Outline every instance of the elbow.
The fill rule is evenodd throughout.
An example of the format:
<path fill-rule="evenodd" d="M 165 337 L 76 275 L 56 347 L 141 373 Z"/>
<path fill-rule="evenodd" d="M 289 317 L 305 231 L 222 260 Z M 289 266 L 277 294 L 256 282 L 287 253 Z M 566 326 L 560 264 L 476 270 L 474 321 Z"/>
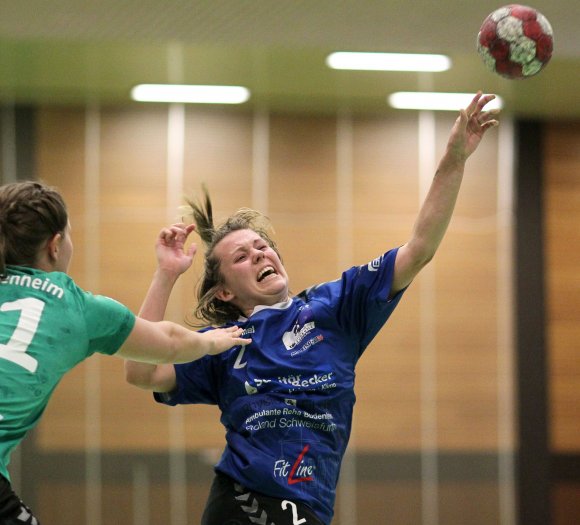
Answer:
<path fill-rule="evenodd" d="M 407 264 L 405 274 L 407 277 L 405 284 L 405 286 L 409 284 L 432 260 L 435 254 L 435 251 L 423 250 L 416 250 L 412 252 L 412 256 L 407 260 Z"/>
<path fill-rule="evenodd" d="M 410 266 L 414 275 L 418 274 L 419 272 L 431 262 L 435 255 L 435 251 L 421 250 L 423 251 L 416 251 L 413 255 L 410 261 Z"/>
<path fill-rule="evenodd" d="M 144 388 L 143 383 L 138 376 L 138 375 L 126 369 L 125 372 L 125 379 L 128 384 L 141 388 Z"/>
<path fill-rule="evenodd" d="M 127 383 L 131 385 L 142 389 L 149 390 L 151 382 L 151 377 L 149 373 L 143 373 L 139 368 L 140 363 L 126 362 L 125 365 L 125 379 Z"/>
<path fill-rule="evenodd" d="M 410 285 L 410 283 L 429 263 L 432 260 L 433 256 L 429 256 L 431 257 L 427 257 L 415 259 L 409 267 L 407 275 L 408 279 L 404 286 Z"/>
<path fill-rule="evenodd" d="M 431 262 L 435 255 L 435 251 L 431 251 L 433 252 L 424 253 L 419 259 L 417 263 L 419 270 L 423 268 L 429 264 Z"/>
<path fill-rule="evenodd" d="M 143 390 L 153 390 L 154 388 L 149 381 L 142 380 L 137 378 L 125 378 L 127 379 L 127 383 L 133 386 Z"/>
<path fill-rule="evenodd" d="M 127 366 L 125 369 L 125 381 L 130 384 L 134 386 L 139 386 L 139 382 L 138 379 L 133 372 L 127 369 Z"/>
<path fill-rule="evenodd" d="M 418 242 L 416 241 L 408 243 L 408 247 L 410 255 L 410 260 L 412 261 L 412 265 L 415 269 L 417 273 L 431 262 L 436 253 L 438 245 L 434 245 L 433 243 L 425 242 Z"/>

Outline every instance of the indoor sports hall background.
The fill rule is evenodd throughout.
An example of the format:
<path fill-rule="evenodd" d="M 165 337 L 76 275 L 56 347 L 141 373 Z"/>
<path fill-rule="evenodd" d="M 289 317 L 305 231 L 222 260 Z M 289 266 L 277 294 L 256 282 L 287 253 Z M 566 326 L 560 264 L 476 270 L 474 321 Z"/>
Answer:
<path fill-rule="evenodd" d="M 385 96 L 401 89 L 499 93 L 505 102 L 500 128 L 491 131 L 469 163 L 454 218 L 437 256 L 412 285 L 398 309 L 359 362 L 353 435 L 341 474 L 334 525 L 551 525 L 580 523 L 580 74 L 580 45 L 577 38 L 578 6 L 569 0 L 534 3 L 550 20 L 555 32 L 555 58 L 537 78 L 516 82 L 501 79 L 486 71 L 475 51 L 475 36 L 483 18 L 502 4 L 447 2 L 301 1 L 104 1 L 94 5 L 72 0 L 0 1 L 0 182 L 38 178 L 61 189 L 69 205 L 75 251 L 70 273 L 83 288 L 114 297 L 137 311 L 155 268 L 153 245 L 161 226 L 181 219 L 179 206 L 207 183 L 219 218 L 247 205 L 269 214 L 295 293 L 314 283 L 334 279 L 348 266 L 364 263 L 406 240 L 456 114 L 452 112 L 392 110 Z M 125 384 L 122 361 L 95 356 L 74 370 L 60 384 L 38 429 L 25 441 L 10 467 L 16 489 L 47 524 L 136 524 L 197 525 L 224 440 L 217 408 L 204 406 L 170 408 L 153 403 L 152 395 Z M 453 69 L 444 73 L 331 72 L 323 62 L 328 51 L 344 50 L 444 52 L 453 58 Z M 139 104 L 128 99 L 131 86 L 139 82 L 244 84 L 253 92 L 249 102 L 238 106 Z M 199 259 L 175 290 L 167 318 L 182 323 L 195 304 L 195 288 L 201 267 Z"/>

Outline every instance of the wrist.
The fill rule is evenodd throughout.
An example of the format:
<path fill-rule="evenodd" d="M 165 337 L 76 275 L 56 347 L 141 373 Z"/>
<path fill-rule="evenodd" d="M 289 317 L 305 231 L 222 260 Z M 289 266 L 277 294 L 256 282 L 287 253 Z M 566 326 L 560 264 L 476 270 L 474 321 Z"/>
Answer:
<path fill-rule="evenodd" d="M 178 279 L 180 275 L 179 273 L 167 268 L 158 267 L 155 271 L 153 278 L 153 280 L 161 284 L 173 286 Z"/>
<path fill-rule="evenodd" d="M 451 148 L 447 149 L 439 164 L 440 171 L 442 169 L 449 171 L 462 171 L 465 167 L 467 156 L 463 153 L 455 151 Z"/>

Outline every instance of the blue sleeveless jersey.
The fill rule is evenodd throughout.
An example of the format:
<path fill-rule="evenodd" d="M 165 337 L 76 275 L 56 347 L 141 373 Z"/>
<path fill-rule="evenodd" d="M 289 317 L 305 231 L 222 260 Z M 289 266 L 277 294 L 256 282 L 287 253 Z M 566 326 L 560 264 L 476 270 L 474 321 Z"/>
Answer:
<path fill-rule="evenodd" d="M 237 323 L 252 340 L 250 346 L 234 348 L 217 356 L 207 356 L 192 363 L 176 365 L 177 389 L 169 394 L 154 394 L 157 401 L 170 405 L 200 403 L 218 405 L 221 411 L 221 421 L 226 430 L 226 447 L 216 469 L 228 475 L 246 487 L 269 496 L 299 501 L 309 506 L 325 524 L 331 521 L 340 466 L 350 434 L 354 401 L 355 365 L 365 349 L 390 316 L 400 300 L 402 292 L 389 301 L 397 249 L 391 251 L 367 264 L 347 270 L 340 279 L 313 287 L 286 302 L 269 307 L 257 307 L 248 319 L 242 318 Z"/>

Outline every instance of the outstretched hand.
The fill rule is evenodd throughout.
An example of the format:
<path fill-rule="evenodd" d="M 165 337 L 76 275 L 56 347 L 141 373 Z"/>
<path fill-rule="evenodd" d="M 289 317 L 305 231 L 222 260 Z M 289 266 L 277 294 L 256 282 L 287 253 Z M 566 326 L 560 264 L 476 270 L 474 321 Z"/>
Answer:
<path fill-rule="evenodd" d="M 202 335 L 209 339 L 210 351 L 209 349 L 208 354 L 213 355 L 218 354 L 235 346 L 243 345 L 244 346 L 252 342 L 252 340 L 248 338 L 242 338 L 241 336 L 244 331 L 236 326 L 224 328 L 218 328 L 204 332 Z"/>
<path fill-rule="evenodd" d="M 156 241 L 155 248 L 159 269 L 177 277 L 186 271 L 191 265 L 197 250 L 197 246 L 194 242 L 185 250 L 185 243 L 190 233 L 196 229 L 194 225 L 187 225 L 183 223 L 176 223 L 161 230 Z"/>
<path fill-rule="evenodd" d="M 495 98 L 495 95 L 483 95 L 480 90 L 474 97 L 467 108 L 460 110 L 460 114 L 455 123 L 452 129 L 447 146 L 449 155 L 450 153 L 456 161 L 465 161 L 477 148 L 485 132 L 489 129 L 497 126 L 499 123 L 496 117 L 499 113 L 499 109 L 495 109 L 486 111 L 484 108 L 489 102 Z"/>

